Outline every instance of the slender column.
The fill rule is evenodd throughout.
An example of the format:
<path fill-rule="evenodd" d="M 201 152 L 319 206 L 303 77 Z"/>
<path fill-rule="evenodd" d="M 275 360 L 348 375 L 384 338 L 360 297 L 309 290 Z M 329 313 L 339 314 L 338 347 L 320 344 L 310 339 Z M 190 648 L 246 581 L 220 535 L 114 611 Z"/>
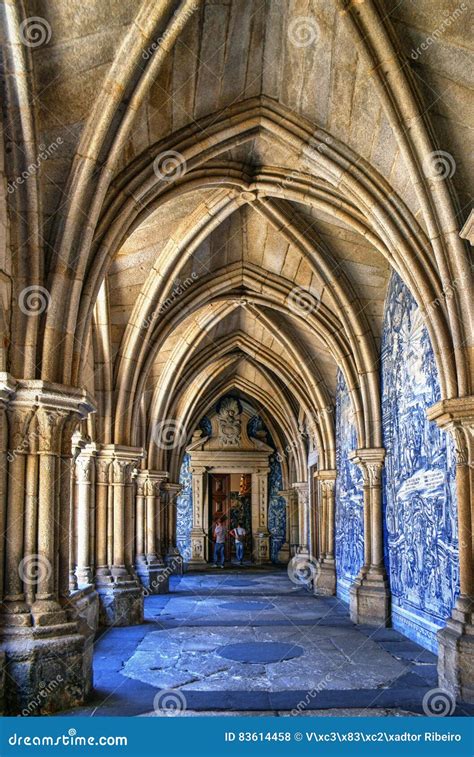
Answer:
<path fill-rule="evenodd" d="M 25 515 L 25 482 L 26 460 L 28 449 L 28 432 L 33 415 L 33 409 L 13 407 L 8 410 L 9 431 L 8 473 L 9 479 L 6 524 L 5 559 L 4 608 L 7 612 L 27 612 L 22 576 L 23 568 L 28 568 L 29 562 L 23 560 L 24 521 Z"/>
<path fill-rule="evenodd" d="M 289 562 L 291 556 L 290 547 L 290 499 L 293 493 L 292 490 L 282 490 L 277 493 L 285 500 L 285 541 L 278 553 L 278 561 L 285 564 Z"/>
<path fill-rule="evenodd" d="M 136 488 L 136 516 L 135 520 L 136 530 L 136 557 L 137 565 L 145 562 L 145 541 L 144 537 L 145 523 L 145 492 L 146 476 L 140 472 L 137 477 Z"/>
<path fill-rule="evenodd" d="M 71 464 L 69 475 L 69 510 L 68 527 L 69 531 L 68 540 L 69 589 L 70 593 L 76 591 L 78 587 L 76 574 L 77 554 L 77 496 L 75 466 Z M 80 431 L 76 430 L 72 437 L 72 446 L 73 460 L 75 461 L 83 448 L 86 446 L 86 441 L 83 439 Z"/>
<path fill-rule="evenodd" d="M 61 447 L 61 455 L 59 461 L 60 474 L 59 495 L 59 515 L 58 519 L 59 527 L 58 570 L 58 585 L 60 601 L 63 605 L 68 601 L 70 590 L 71 551 L 73 542 L 72 525 L 72 491 L 73 461 L 75 442 L 74 436 L 77 425 L 77 420 L 73 417 L 67 420 L 64 429 Z M 75 584 L 73 588 L 78 588 Z"/>
<path fill-rule="evenodd" d="M 94 480 L 95 452 L 86 448 L 78 457 L 75 462 L 77 503 L 77 560 L 76 575 L 79 586 L 91 584 L 92 573 L 91 569 L 90 538 L 90 522 L 91 502 L 93 494 Z"/>
<path fill-rule="evenodd" d="M 438 632 L 439 651 L 438 662 L 439 684 L 461 700 L 474 703 L 474 546 L 473 542 L 474 506 L 474 395 L 457 399 L 442 400 L 427 410 L 428 418 L 451 435 L 454 440 L 456 459 L 456 489 L 458 528 L 460 593 L 445 628 Z"/>
<path fill-rule="evenodd" d="M 95 481 L 96 509 L 96 525 L 95 529 L 96 535 L 95 544 L 96 556 L 95 560 L 96 566 L 96 576 L 101 577 L 110 576 L 110 571 L 107 556 L 107 532 L 108 510 L 108 488 L 110 459 L 103 459 L 99 456 L 96 460 L 96 477 Z"/>
<path fill-rule="evenodd" d="M 299 544 L 297 550 L 299 554 L 309 554 L 309 503 L 308 482 L 298 482 L 292 485 L 297 494 L 298 510 L 299 540 Z"/>
<path fill-rule="evenodd" d="M 207 535 L 204 529 L 204 519 L 203 514 L 206 489 L 205 477 L 207 470 L 205 467 L 198 467 L 194 466 L 191 468 L 192 476 L 193 523 L 191 533 L 191 556 L 189 564 L 193 568 L 206 566 L 208 557 Z"/>
<path fill-rule="evenodd" d="M 102 478 L 97 488 L 97 509 L 96 528 L 97 552 L 97 568 L 95 582 L 100 602 L 100 624 L 105 625 L 132 625 L 143 621 L 143 593 L 133 566 L 134 556 L 135 531 L 132 515 L 133 500 L 132 475 L 143 452 L 140 448 L 135 448 L 118 445 L 103 445 L 98 452 L 99 463 L 98 474 Z M 108 544 L 104 546 L 104 534 Z"/>
<path fill-rule="evenodd" d="M 269 467 L 259 468 L 256 472 L 252 474 L 252 509 L 256 517 L 253 521 L 253 557 L 256 564 L 265 564 L 271 562 L 270 547 L 270 534 L 268 528 L 268 479 Z"/>
<path fill-rule="evenodd" d="M 136 462 L 134 462 L 127 466 L 124 484 L 124 516 L 125 520 L 124 527 L 124 556 L 126 569 L 129 574 L 135 575 L 135 507 L 134 507 L 135 493 Z"/>
<path fill-rule="evenodd" d="M 336 471 L 332 469 L 317 471 L 317 478 L 319 482 L 321 495 L 320 502 L 323 506 L 324 516 L 321 520 L 321 537 L 320 541 L 321 549 L 317 574 L 314 580 L 314 594 L 328 596 L 335 594 L 336 590 L 335 549 L 335 493 Z"/>
<path fill-rule="evenodd" d="M 363 475 L 364 497 L 364 564 L 350 589 L 350 611 L 353 622 L 379 626 L 390 624 L 390 590 L 383 559 L 383 526 L 381 480 L 385 452 L 384 448 L 364 448 L 356 450 L 350 455 L 352 462 L 360 466 Z"/>
<path fill-rule="evenodd" d="M 6 529 L 7 508 L 5 506 L 8 494 L 7 481 L 8 455 L 8 422 L 6 409 L 9 401 L 13 395 L 15 386 L 10 377 L 6 373 L 1 373 L 0 376 L 0 601 L 3 600 L 5 588 L 4 583 L 5 574 L 4 570 L 5 560 L 5 541 L 4 536 Z"/>
<path fill-rule="evenodd" d="M 136 512 L 136 570 L 142 584 L 149 594 L 156 594 L 167 593 L 169 589 L 169 577 L 173 571 L 165 568 L 161 555 L 158 555 L 157 525 L 159 521 L 160 489 L 162 483 L 167 477 L 167 473 L 162 471 L 141 470 L 137 477 Z"/>

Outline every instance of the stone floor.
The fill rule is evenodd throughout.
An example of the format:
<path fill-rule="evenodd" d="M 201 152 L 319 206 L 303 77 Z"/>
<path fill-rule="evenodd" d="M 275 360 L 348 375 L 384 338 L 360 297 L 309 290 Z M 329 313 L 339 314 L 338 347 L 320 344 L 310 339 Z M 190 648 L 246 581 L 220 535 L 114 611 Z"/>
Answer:
<path fill-rule="evenodd" d="M 87 706 L 68 711 L 67 715 L 134 715 L 157 716 L 173 714 L 200 715 L 206 714 L 327 715 L 414 715 L 423 713 L 423 696 L 437 686 L 436 657 L 391 629 L 356 626 L 349 619 L 346 605 L 335 598 L 315 598 L 303 587 L 292 584 L 285 571 L 227 570 L 172 577 L 170 595 L 152 596 L 145 600 L 145 624 L 136 627 L 107 629 L 100 632 L 95 643 L 94 668 L 95 690 Z M 471 714 L 472 708 L 458 706 L 455 715 Z"/>

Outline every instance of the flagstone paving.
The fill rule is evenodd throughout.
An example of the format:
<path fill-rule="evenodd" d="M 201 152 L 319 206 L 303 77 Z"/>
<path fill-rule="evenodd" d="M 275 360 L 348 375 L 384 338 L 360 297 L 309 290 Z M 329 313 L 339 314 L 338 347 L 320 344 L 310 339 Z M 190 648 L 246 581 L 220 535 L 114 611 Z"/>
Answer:
<path fill-rule="evenodd" d="M 347 606 L 335 597 L 315 597 L 303 586 L 292 583 L 284 570 L 267 571 L 248 569 L 189 574 L 171 579 L 171 594 L 148 597 L 145 601 L 145 623 L 135 627 L 103 629 L 97 636 L 94 657 L 94 691 L 88 704 L 67 714 L 94 715 L 240 714 L 283 715 L 402 715 L 422 713 L 423 696 L 437 687 L 436 657 L 392 629 L 357 626 L 350 621 Z M 457 707 L 456 715 L 468 714 L 471 708 Z"/>

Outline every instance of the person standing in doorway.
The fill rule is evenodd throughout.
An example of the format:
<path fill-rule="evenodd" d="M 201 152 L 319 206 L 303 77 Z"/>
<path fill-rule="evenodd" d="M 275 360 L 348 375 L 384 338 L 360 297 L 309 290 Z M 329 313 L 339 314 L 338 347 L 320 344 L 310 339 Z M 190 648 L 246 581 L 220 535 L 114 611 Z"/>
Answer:
<path fill-rule="evenodd" d="M 246 535 L 246 531 L 243 526 L 242 522 L 239 522 L 236 528 L 235 528 L 230 531 L 230 535 L 235 539 L 236 554 L 237 560 L 241 566 L 243 564 L 244 548 L 244 540 Z"/>
<path fill-rule="evenodd" d="M 214 538 L 215 542 L 214 547 L 214 562 L 213 567 L 217 567 L 224 568 L 225 554 L 225 541 L 226 537 L 225 516 L 219 518 L 214 528 Z"/>

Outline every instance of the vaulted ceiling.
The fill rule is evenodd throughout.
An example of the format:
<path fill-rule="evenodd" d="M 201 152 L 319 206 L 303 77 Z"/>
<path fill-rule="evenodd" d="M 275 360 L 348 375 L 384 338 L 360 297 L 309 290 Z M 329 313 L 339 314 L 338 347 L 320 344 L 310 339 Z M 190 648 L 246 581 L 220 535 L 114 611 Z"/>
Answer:
<path fill-rule="evenodd" d="M 296 439 L 295 465 L 301 476 L 307 440 L 318 448 L 325 466 L 334 466 L 333 411 L 337 367 L 343 371 L 351 394 L 360 447 L 381 444 L 378 367 L 384 299 L 392 268 L 404 278 L 424 313 L 438 362 L 444 397 L 470 392 L 467 349 L 472 337 L 465 327 L 469 260 L 458 233 L 469 213 L 472 194 L 472 52 L 468 49 L 471 8 L 443 0 L 342 0 L 87 0 L 45 0 L 7 8 L 6 73 L 30 70 L 24 91 L 7 84 L 6 142 L 15 144 L 6 177 L 14 176 L 13 163 L 53 143 L 56 148 L 35 174 L 36 187 L 15 195 L 10 225 L 18 223 L 15 212 L 30 224 L 30 251 L 39 258 L 34 280 L 47 288 L 52 300 L 34 335 L 18 321 L 18 349 L 10 354 L 14 373 L 27 363 L 30 377 L 85 384 L 99 403 L 94 432 L 99 441 L 145 445 L 153 468 L 177 467 L 182 448 L 208 407 L 227 391 L 240 392 L 273 419 L 280 448 Z M 154 445 L 154 427 L 165 418 L 185 428 L 184 441 L 178 451 Z M 41 17 L 46 36 L 44 44 L 24 46 L 18 32 L 31 16 Z M 16 258 L 13 234 L 11 268 L 20 284 L 28 279 L 28 249 Z M 429 308 L 450 281 L 459 282 L 452 301 Z"/>

